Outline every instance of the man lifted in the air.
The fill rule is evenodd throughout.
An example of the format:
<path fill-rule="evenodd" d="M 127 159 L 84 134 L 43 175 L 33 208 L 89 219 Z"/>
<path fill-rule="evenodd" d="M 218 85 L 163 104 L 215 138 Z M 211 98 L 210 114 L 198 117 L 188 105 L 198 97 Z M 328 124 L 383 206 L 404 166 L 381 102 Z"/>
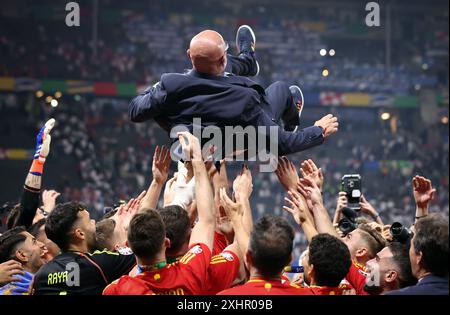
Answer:
<path fill-rule="evenodd" d="M 258 75 L 259 65 L 255 58 L 255 36 L 253 30 L 246 24 L 237 29 L 236 44 L 239 51 L 239 56 L 227 55 L 228 45 L 220 34 L 211 30 L 202 31 L 192 38 L 187 54 L 192 63 L 192 70 L 185 73 L 166 73 L 161 76 L 161 80 L 133 99 L 129 105 L 129 115 L 132 122 L 139 122 L 154 119 L 168 132 L 177 125 L 186 125 L 192 132 L 193 118 L 201 118 L 202 127 L 215 126 L 221 128 L 225 126 L 263 126 L 268 129 L 272 126 L 280 126 L 277 136 L 278 146 L 278 155 L 285 155 L 305 150 L 323 143 L 325 138 L 338 130 L 338 119 L 330 114 L 323 117 L 312 126 L 302 129 L 298 128 L 303 102 L 302 92 L 298 86 L 289 86 L 281 81 L 273 83 L 266 89 L 247 77 Z"/>

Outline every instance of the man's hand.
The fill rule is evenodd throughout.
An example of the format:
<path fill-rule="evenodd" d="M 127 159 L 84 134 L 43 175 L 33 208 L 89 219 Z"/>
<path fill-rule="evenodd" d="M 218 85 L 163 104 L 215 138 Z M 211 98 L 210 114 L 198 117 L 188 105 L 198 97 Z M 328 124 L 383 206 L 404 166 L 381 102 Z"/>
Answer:
<path fill-rule="evenodd" d="M 144 197 L 146 193 L 145 189 L 139 196 L 135 198 L 131 198 L 126 204 L 122 204 L 112 218 L 114 219 L 119 228 L 123 229 L 127 232 L 129 224 L 133 216 L 138 212 L 141 202 Z"/>
<path fill-rule="evenodd" d="M 14 260 L 10 260 L 0 264 L 0 286 L 2 286 L 11 282 L 16 281 L 20 281 L 19 277 L 14 277 L 14 275 L 19 275 L 17 274 L 23 275 L 24 271 L 22 265 L 18 262 Z"/>
<path fill-rule="evenodd" d="M 299 177 L 295 168 L 293 164 L 287 157 L 283 156 L 278 161 L 278 166 L 276 171 L 275 172 L 281 184 L 284 188 L 287 191 L 291 190 L 292 191 L 297 190 L 297 184 L 299 180 Z"/>
<path fill-rule="evenodd" d="M 309 208 L 312 209 L 315 207 L 323 207 L 323 200 L 321 192 L 319 188 L 315 182 L 307 178 L 301 178 L 298 185 L 297 186 L 298 191 L 303 195 L 307 202 Z"/>
<path fill-rule="evenodd" d="M 169 168 L 171 160 L 170 155 L 170 151 L 163 145 L 160 151 L 159 146 L 156 146 L 153 157 L 152 168 L 153 179 L 158 185 L 163 185 L 167 179 L 169 171 Z"/>
<path fill-rule="evenodd" d="M 248 168 L 248 166 L 244 164 L 240 173 L 236 178 L 233 183 L 233 189 L 236 200 L 242 201 L 250 198 L 253 188 L 251 171 Z"/>
<path fill-rule="evenodd" d="M 191 133 L 187 132 L 180 132 L 177 134 L 184 153 L 187 158 L 188 156 L 188 160 L 195 161 L 201 161 L 203 160 L 199 139 L 192 135 Z"/>
<path fill-rule="evenodd" d="M 337 117 L 333 116 L 332 114 L 328 114 L 319 120 L 315 122 L 314 126 L 317 126 L 322 127 L 325 133 L 325 137 L 327 137 L 337 132 L 338 131 L 338 127 L 339 125 Z"/>
<path fill-rule="evenodd" d="M 383 223 L 378 213 L 374 207 L 365 199 L 365 198 L 363 194 L 360 201 L 361 210 L 364 214 L 365 213 L 370 216 L 381 225 L 383 225 Z"/>
<path fill-rule="evenodd" d="M 57 197 L 60 196 L 60 193 L 54 190 L 44 190 L 42 194 L 42 198 L 43 206 L 44 210 L 48 213 L 51 213 L 55 206 Z"/>
<path fill-rule="evenodd" d="M 287 206 L 283 206 L 283 209 L 291 214 L 298 225 L 301 225 L 306 222 L 313 224 L 314 220 L 312 217 L 311 212 L 305 206 L 305 205 L 300 198 L 300 195 L 295 191 L 288 191 L 289 198 L 285 197 L 285 201 L 287 201 L 290 205 L 290 207 Z"/>
<path fill-rule="evenodd" d="M 314 181 L 321 191 L 323 190 L 323 185 L 324 179 L 323 174 L 321 168 L 317 167 L 313 160 L 309 159 L 304 161 L 301 165 L 300 172 L 303 178 L 307 178 L 313 181 Z"/>
<path fill-rule="evenodd" d="M 431 200 L 434 198 L 434 195 L 436 191 L 432 186 L 431 180 L 421 176 L 415 176 L 412 181 L 413 187 L 413 192 L 416 203 L 416 205 L 420 208 L 426 208 Z"/>
<path fill-rule="evenodd" d="M 243 209 L 240 202 L 239 201 L 233 202 L 227 195 L 226 190 L 225 188 L 221 188 L 219 192 L 220 196 L 220 203 L 221 205 L 224 209 L 228 217 L 233 221 L 238 221 L 242 219 L 243 213 Z"/>
<path fill-rule="evenodd" d="M 348 203 L 347 194 L 348 193 L 344 192 L 340 191 L 338 197 L 337 201 L 336 212 L 341 212 L 342 208 L 346 207 Z"/>

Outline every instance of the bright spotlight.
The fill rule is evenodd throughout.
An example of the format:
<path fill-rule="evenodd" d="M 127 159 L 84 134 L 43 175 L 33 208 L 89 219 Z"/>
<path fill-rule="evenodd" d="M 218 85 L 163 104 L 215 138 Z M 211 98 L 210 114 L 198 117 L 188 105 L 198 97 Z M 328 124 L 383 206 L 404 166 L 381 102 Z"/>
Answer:
<path fill-rule="evenodd" d="M 51 104 L 52 107 L 57 107 L 58 105 L 58 101 L 56 99 L 52 99 L 50 104 Z"/>
<path fill-rule="evenodd" d="M 56 91 L 58 92 L 55 92 L 54 96 L 56 97 L 54 98 L 59 98 L 63 95 L 62 94 L 60 91 Z"/>
<path fill-rule="evenodd" d="M 323 77 L 327 77 L 329 74 L 329 70 L 327 69 L 323 69 L 322 74 Z"/>
<path fill-rule="evenodd" d="M 41 90 L 37 90 L 39 91 L 36 91 L 36 96 L 37 98 L 41 98 L 44 94 L 45 93 Z"/>
<path fill-rule="evenodd" d="M 46 102 L 49 103 L 53 100 L 52 96 L 47 96 L 45 99 Z"/>
<path fill-rule="evenodd" d="M 335 50 L 334 49 L 330 49 L 329 51 L 329 55 L 332 56 L 336 55 L 335 54 Z"/>
<path fill-rule="evenodd" d="M 383 120 L 387 120 L 390 119 L 391 115 L 389 112 L 383 112 L 381 115 L 381 119 Z"/>
<path fill-rule="evenodd" d="M 321 49 L 319 52 L 321 56 L 325 56 L 327 52 L 326 49 Z"/>

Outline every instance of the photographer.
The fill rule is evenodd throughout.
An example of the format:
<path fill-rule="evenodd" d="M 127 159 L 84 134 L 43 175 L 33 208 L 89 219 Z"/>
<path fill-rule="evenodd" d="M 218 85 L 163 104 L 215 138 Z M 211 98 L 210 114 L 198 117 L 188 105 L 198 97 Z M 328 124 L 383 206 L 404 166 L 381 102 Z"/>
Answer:
<path fill-rule="evenodd" d="M 418 219 L 414 227 L 414 236 L 411 240 L 409 255 L 413 275 L 419 282 L 415 285 L 387 293 L 393 295 L 449 295 L 448 280 L 448 269 L 449 247 L 448 241 L 449 235 L 449 228 L 448 221 L 439 214 L 432 214 L 424 218 Z"/>

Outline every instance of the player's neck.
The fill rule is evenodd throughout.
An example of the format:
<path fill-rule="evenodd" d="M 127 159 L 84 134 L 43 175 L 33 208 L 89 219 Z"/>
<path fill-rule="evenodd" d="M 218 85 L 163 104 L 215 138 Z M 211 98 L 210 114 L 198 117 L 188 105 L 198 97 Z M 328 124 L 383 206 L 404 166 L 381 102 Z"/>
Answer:
<path fill-rule="evenodd" d="M 155 257 L 151 258 L 146 258 L 138 257 L 137 259 L 138 265 L 143 266 L 156 266 L 161 265 L 166 262 L 166 259 L 165 252 L 161 252 L 163 253 L 158 253 Z"/>
<path fill-rule="evenodd" d="M 76 252 L 85 253 L 89 252 L 89 249 L 86 243 L 84 242 L 83 242 L 79 244 L 73 244 L 69 245 L 68 250 L 66 251 L 72 252 Z"/>
<path fill-rule="evenodd" d="M 254 268 L 251 268 L 250 275 L 250 280 L 253 279 L 262 279 L 268 281 L 281 281 L 281 274 L 276 276 L 271 276 L 269 277 L 264 275 Z"/>

